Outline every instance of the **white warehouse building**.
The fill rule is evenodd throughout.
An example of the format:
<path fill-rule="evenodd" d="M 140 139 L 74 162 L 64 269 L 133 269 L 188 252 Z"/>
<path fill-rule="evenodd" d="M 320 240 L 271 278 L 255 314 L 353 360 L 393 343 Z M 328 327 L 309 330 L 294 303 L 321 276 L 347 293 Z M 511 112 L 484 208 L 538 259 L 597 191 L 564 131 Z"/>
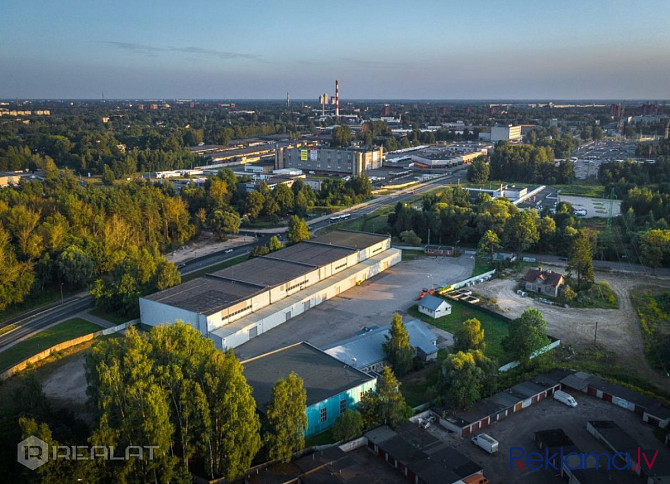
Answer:
<path fill-rule="evenodd" d="M 218 349 L 234 348 L 364 281 L 400 262 L 401 250 L 391 248 L 391 237 L 358 232 L 334 231 L 310 241 L 302 242 L 276 252 L 241 263 L 139 299 L 141 323 L 151 326 L 174 323 L 178 320 L 188 323 L 213 340 Z"/>

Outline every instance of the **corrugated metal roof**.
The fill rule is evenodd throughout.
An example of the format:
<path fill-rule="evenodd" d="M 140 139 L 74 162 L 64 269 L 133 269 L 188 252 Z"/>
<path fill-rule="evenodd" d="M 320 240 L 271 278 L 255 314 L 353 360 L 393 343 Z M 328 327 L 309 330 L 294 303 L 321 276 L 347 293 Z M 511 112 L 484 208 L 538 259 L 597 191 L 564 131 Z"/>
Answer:
<path fill-rule="evenodd" d="M 365 368 L 385 360 L 386 356 L 382 346 L 390 335 L 390 324 L 334 344 L 323 351 L 345 363 L 360 369 Z M 437 353 L 438 349 L 435 345 L 436 337 L 420 320 L 413 320 L 404 324 L 409 336 L 411 346 L 418 348 L 426 354 Z"/>

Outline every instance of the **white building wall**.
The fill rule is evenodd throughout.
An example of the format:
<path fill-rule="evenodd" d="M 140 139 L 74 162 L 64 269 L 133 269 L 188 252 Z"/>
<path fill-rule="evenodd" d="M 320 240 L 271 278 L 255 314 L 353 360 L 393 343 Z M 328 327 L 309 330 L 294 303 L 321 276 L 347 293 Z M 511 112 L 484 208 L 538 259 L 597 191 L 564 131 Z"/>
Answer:
<path fill-rule="evenodd" d="M 258 315 L 259 319 L 252 321 L 247 325 L 241 326 L 234 332 L 223 337 L 215 335 L 214 341 L 219 349 L 233 348 L 250 340 L 250 334 L 260 335 L 305 312 L 307 307 L 312 308 L 326 301 L 355 286 L 357 282 L 361 282 L 368 279 L 401 261 L 401 250 L 394 250 L 376 263 L 361 265 L 359 270 L 352 275 L 343 280 L 335 281 L 330 285 L 324 288 L 309 288 L 304 291 L 304 296 L 298 299 L 289 305 L 282 304 L 278 306 L 276 311 L 266 315 Z"/>
<path fill-rule="evenodd" d="M 198 324 L 198 317 L 197 313 L 144 298 L 139 298 L 140 308 L 140 316 L 142 323 L 152 326 L 156 326 L 162 324 L 174 324 L 178 319 L 189 324 L 202 332 Z"/>

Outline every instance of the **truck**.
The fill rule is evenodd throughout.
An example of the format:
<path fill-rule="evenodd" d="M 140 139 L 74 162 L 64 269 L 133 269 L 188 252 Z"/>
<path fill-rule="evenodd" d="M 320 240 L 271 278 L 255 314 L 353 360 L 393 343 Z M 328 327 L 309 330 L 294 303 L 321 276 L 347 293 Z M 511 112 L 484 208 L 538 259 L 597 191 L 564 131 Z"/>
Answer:
<path fill-rule="evenodd" d="M 483 433 L 478 435 L 471 438 L 472 443 L 476 445 L 488 453 L 491 454 L 498 453 L 499 442 L 487 434 Z"/>
<path fill-rule="evenodd" d="M 571 407 L 575 407 L 578 405 L 575 399 L 568 393 L 561 390 L 558 390 L 554 392 L 553 398 L 558 401 L 566 405 Z"/>

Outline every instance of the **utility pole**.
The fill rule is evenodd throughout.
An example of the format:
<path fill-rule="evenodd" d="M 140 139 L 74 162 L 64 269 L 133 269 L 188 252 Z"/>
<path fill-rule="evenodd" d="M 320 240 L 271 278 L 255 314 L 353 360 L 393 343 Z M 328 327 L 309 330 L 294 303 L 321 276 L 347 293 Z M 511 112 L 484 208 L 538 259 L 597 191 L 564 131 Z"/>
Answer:
<path fill-rule="evenodd" d="M 597 339 L 598 321 L 596 321 L 595 324 L 594 342 L 594 346 L 596 346 Z"/>
<path fill-rule="evenodd" d="M 428 228 L 428 238 L 427 245 L 430 245 L 430 228 Z"/>
<path fill-rule="evenodd" d="M 64 304 L 63 289 L 63 284 L 61 281 L 60 286 L 61 298 L 61 302 L 62 306 Z"/>

